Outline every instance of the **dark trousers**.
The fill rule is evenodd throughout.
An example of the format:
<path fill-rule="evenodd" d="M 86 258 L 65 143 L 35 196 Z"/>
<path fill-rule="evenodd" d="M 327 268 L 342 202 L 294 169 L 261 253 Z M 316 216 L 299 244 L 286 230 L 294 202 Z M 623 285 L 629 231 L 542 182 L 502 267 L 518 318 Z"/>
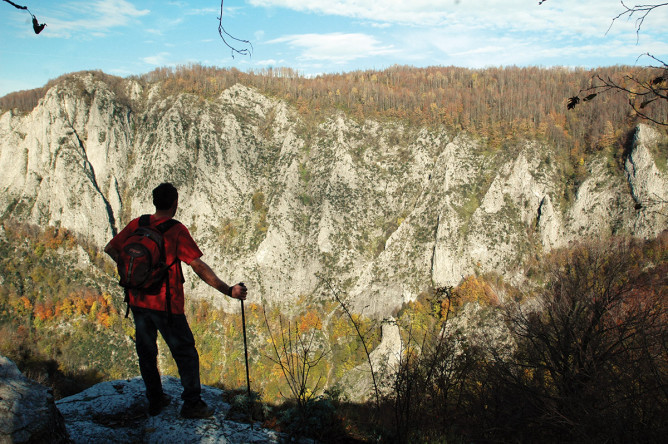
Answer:
<path fill-rule="evenodd" d="M 136 330 L 136 346 L 141 374 L 146 388 L 146 395 L 150 401 L 158 401 L 163 393 L 160 375 L 157 364 L 157 332 L 159 331 L 168 346 L 177 365 L 183 388 L 182 399 L 186 402 L 197 402 L 200 398 L 201 388 L 199 374 L 199 358 L 193 335 L 186 319 L 185 315 L 171 315 L 171 319 L 168 319 L 167 313 L 132 307 Z"/>

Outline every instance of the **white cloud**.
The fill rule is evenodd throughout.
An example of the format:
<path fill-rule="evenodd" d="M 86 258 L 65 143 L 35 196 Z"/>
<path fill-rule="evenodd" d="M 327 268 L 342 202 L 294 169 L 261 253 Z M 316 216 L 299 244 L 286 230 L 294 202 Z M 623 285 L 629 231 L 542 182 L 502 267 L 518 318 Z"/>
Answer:
<path fill-rule="evenodd" d="M 301 50 L 301 54 L 295 58 L 299 60 L 314 60 L 327 61 L 339 64 L 362 58 L 395 53 L 396 49 L 392 45 L 382 46 L 374 36 L 358 33 L 343 33 L 315 34 L 308 34 L 290 35 L 271 40 L 266 43 L 275 44 L 284 43 L 290 47 Z"/>
<path fill-rule="evenodd" d="M 163 52 L 142 58 L 142 61 L 147 64 L 155 66 L 165 66 L 170 64 L 167 62 L 168 58 L 171 54 L 167 52 Z"/>
<path fill-rule="evenodd" d="M 193 15 L 210 16 L 214 16 L 218 17 L 220 14 L 220 9 L 214 8 L 201 8 L 197 9 L 189 8 L 182 12 L 186 15 Z"/>
<path fill-rule="evenodd" d="M 574 66 L 597 66 L 603 64 L 611 64 L 610 60 L 614 58 L 614 63 L 634 65 L 640 53 L 668 54 L 668 44 L 653 40 L 648 37 L 643 45 L 636 45 L 634 35 L 618 36 L 602 36 L 598 38 L 575 38 L 568 36 L 546 38 L 540 33 L 505 33 L 494 35 L 487 31 L 472 32 L 463 27 L 456 27 L 451 29 L 432 29 L 410 32 L 404 41 L 411 41 L 410 46 L 402 47 L 403 51 L 412 51 L 412 60 L 419 65 L 431 64 L 464 66 L 479 68 L 491 66 L 528 65 L 550 66 L 567 64 Z M 638 64 L 648 64 L 649 60 L 639 60 Z"/>
<path fill-rule="evenodd" d="M 384 22 L 383 23 L 375 22 L 369 22 L 368 25 L 374 28 L 382 29 L 384 28 L 388 28 L 392 26 L 392 24 Z"/>
<path fill-rule="evenodd" d="M 220 14 L 220 8 L 216 7 L 194 8 L 188 2 L 184 1 L 168 1 L 167 4 L 175 7 L 181 9 L 181 13 L 185 15 L 203 15 Z"/>
<path fill-rule="evenodd" d="M 610 26 L 613 17 L 625 10 L 620 3 L 609 0 L 557 0 L 549 1 L 539 6 L 536 1 L 524 0 L 386 0 L 382 1 L 374 0 L 249 0 L 250 4 L 260 7 L 279 7 L 301 12 L 338 16 L 422 27 L 427 26 L 443 26 L 460 25 L 475 28 L 483 28 L 511 30 L 518 32 L 535 31 L 576 33 L 588 36 L 602 36 Z M 653 11 L 644 25 L 645 32 L 652 29 L 663 30 L 668 19 L 668 7 Z M 612 28 L 611 33 L 635 32 L 635 15 L 631 21 L 619 19 Z"/>
<path fill-rule="evenodd" d="M 281 7 L 297 11 L 357 18 L 400 23 L 410 23 L 435 24 L 442 20 L 448 15 L 448 11 L 443 8 L 445 3 L 454 4 L 455 0 L 414 0 L 409 2 L 404 0 L 387 0 L 380 2 L 376 0 L 274 0 L 250 0 L 249 3 L 255 6 L 268 7 Z"/>
<path fill-rule="evenodd" d="M 63 4 L 60 13 L 56 12 L 53 17 L 45 17 L 44 21 L 48 23 L 50 37 L 69 37 L 74 33 L 79 33 L 103 35 L 111 29 L 117 27 L 123 27 L 137 23 L 137 19 L 150 13 L 148 9 L 138 9 L 131 3 L 125 0 L 99 0 L 92 2 L 74 2 Z"/>
<path fill-rule="evenodd" d="M 264 60 L 260 60 L 255 62 L 254 65 L 262 67 L 270 67 L 287 66 L 287 62 L 286 60 L 266 59 Z"/>

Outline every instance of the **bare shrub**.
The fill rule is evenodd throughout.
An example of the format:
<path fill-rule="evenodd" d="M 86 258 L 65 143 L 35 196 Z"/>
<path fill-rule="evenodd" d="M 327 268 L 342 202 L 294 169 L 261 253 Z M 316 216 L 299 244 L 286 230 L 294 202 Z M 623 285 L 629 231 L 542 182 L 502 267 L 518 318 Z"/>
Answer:
<path fill-rule="evenodd" d="M 517 410 L 527 416 L 520 420 L 534 432 L 533 439 L 580 441 L 653 442 L 666 433 L 668 404 L 666 299 L 668 289 L 665 233 L 657 243 L 643 244 L 637 241 L 619 240 L 594 244 L 583 244 L 554 253 L 547 262 L 545 268 L 547 284 L 532 304 L 514 305 L 507 308 L 508 321 L 519 343 L 514 362 L 504 362 L 496 367 L 499 386 L 504 388 L 507 399 L 516 401 Z M 505 423 L 513 429 L 512 420 Z"/>

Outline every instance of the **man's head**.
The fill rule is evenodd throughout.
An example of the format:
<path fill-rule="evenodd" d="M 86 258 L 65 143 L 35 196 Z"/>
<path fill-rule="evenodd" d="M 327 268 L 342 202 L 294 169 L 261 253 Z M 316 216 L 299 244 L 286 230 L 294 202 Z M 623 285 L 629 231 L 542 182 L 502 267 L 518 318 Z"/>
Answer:
<path fill-rule="evenodd" d="M 153 203 L 157 210 L 169 210 L 177 203 L 178 199 L 178 192 L 176 188 L 170 183 L 162 183 L 153 190 Z"/>

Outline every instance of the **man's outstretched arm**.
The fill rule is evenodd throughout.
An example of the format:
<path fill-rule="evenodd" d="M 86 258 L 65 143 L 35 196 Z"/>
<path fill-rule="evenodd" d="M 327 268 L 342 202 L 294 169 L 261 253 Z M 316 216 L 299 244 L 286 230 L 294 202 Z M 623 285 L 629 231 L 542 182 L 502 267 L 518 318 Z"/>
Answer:
<path fill-rule="evenodd" d="M 199 258 L 194 260 L 189 264 L 195 273 L 205 282 L 212 287 L 224 294 L 236 299 L 245 300 L 246 298 L 247 291 L 245 286 L 237 284 L 237 285 L 230 286 L 220 279 L 210 267 L 202 260 Z"/>

